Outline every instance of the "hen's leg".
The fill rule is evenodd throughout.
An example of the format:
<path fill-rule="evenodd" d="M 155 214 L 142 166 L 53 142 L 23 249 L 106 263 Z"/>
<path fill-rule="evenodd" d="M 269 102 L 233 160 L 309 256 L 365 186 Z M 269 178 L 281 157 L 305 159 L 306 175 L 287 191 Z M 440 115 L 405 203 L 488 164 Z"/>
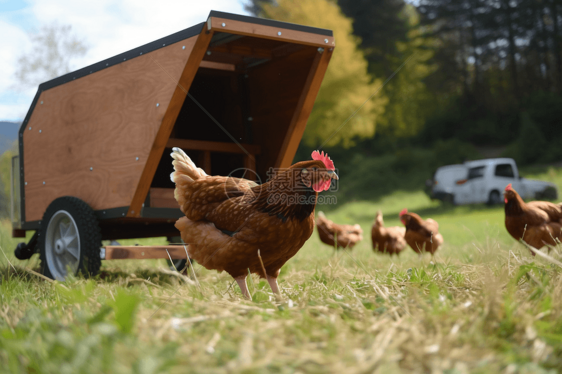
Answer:
<path fill-rule="evenodd" d="M 277 278 L 269 275 L 267 275 L 267 280 L 271 288 L 273 293 L 281 295 L 280 294 L 280 293 L 277 282 Z"/>
<path fill-rule="evenodd" d="M 240 277 L 236 277 L 235 279 L 238 284 L 240 288 L 242 293 L 246 298 L 251 300 L 251 297 L 249 291 L 247 287 L 246 280 L 246 276 L 238 276 Z"/>

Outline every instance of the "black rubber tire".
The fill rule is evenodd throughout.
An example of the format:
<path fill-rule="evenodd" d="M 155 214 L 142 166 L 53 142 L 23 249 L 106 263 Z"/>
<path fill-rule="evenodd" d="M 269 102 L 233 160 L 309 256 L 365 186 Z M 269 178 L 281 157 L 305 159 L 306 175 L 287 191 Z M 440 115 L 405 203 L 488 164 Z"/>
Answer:
<path fill-rule="evenodd" d="M 499 192 L 500 191 L 494 190 L 490 192 L 488 201 L 488 205 L 498 205 L 502 203 L 501 196 Z"/>
<path fill-rule="evenodd" d="M 443 198 L 443 202 L 446 204 L 455 205 L 454 196 L 453 194 L 448 194 Z"/>
<path fill-rule="evenodd" d="M 43 216 L 39 232 L 38 241 L 42 274 L 54 280 L 46 259 L 45 244 L 49 223 L 56 212 L 63 210 L 69 213 L 75 221 L 78 231 L 80 239 L 79 243 L 80 253 L 78 266 L 76 274 L 81 274 L 86 277 L 97 275 L 101 266 L 100 248 L 102 239 L 98 221 L 94 212 L 88 204 L 78 198 L 69 196 L 56 198 L 48 207 Z"/>

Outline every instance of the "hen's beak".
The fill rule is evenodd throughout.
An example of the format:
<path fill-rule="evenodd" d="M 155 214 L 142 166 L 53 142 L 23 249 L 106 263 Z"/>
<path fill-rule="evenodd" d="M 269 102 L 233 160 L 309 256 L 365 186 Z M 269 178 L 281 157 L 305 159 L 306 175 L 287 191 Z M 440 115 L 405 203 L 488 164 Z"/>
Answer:
<path fill-rule="evenodd" d="M 329 170 L 328 169 L 327 174 L 333 179 L 339 180 L 339 178 L 337 174 L 333 170 Z"/>

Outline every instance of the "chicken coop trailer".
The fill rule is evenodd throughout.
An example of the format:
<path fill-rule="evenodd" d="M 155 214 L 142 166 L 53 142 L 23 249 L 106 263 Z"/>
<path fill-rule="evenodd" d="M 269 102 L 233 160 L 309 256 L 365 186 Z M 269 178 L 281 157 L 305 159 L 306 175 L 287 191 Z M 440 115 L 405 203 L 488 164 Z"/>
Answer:
<path fill-rule="evenodd" d="M 172 171 L 170 152 L 172 147 L 180 147 L 209 174 L 230 176 L 243 169 L 256 172 L 245 176 L 265 181 L 270 167 L 289 167 L 296 152 L 335 45 L 332 31 L 276 21 L 212 11 L 205 22 L 108 59 L 41 84 L 19 131 L 19 154 L 12 161 L 12 216 L 14 237 L 25 237 L 26 231 L 33 230 L 35 234 L 28 243 L 21 243 L 16 250 L 17 258 L 28 258 L 34 253 L 40 253 L 45 275 L 63 279 L 67 269 L 97 273 L 102 259 L 133 258 L 168 258 L 162 248 L 141 249 L 108 247 L 100 252 L 101 240 L 179 235 L 173 224 L 182 214 L 174 197 L 174 186 L 169 176 Z M 185 257 L 184 249 L 169 252 L 176 258 Z"/>

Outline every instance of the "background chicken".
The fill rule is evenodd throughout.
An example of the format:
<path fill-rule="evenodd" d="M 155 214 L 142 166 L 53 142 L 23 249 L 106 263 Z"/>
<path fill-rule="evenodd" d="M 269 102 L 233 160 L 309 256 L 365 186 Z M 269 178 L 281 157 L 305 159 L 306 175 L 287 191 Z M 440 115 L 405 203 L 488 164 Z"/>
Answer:
<path fill-rule="evenodd" d="M 323 212 L 320 211 L 317 216 L 316 223 L 320 239 L 324 243 L 333 247 L 336 245 L 336 239 L 337 241 L 337 248 L 353 248 L 357 243 L 363 239 L 361 227 L 357 224 L 353 225 L 339 225 L 326 218 Z"/>
<path fill-rule="evenodd" d="M 410 213 L 404 208 L 399 215 L 401 221 L 406 228 L 405 239 L 409 246 L 417 253 L 421 255 L 424 251 L 433 254 L 443 242 L 443 237 L 438 231 L 439 226 L 437 222 L 430 218 L 425 220 L 415 213 Z"/>
<path fill-rule="evenodd" d="M 258 186 L 249 180 L 219 176 L 209 176 L 201 169 L 179 148 L 174 148 L 172 153 L 174 170 L 170 178 L 176 183 L 175 196 L 185 217 L 180 218 L 175 224 L 188 248 L 189 256 L 208 269 L 228 272 L 237 282 L 245 296 L 251 298 L 245 280 L 249 271 L 267 279 L 273 292 L 279 293 L 277 278 L 281 268 L 287 260 L 293 257 L 311 235 L 314 227 L 314 213 L 318 192 L 329 189 L 332 178 L 338 178 L 334 171 L 334 165 L 328 156 L 316 151 L 312 153 L 313 160 L 296 163 L 288 169 L 279 172 L 268 182 Z M 260 249 L 261 258 L 257 256 Z"/>
<path fill-rule="evenodd" d="M 373 249 L 378 252 L 398 255 L 401 251 L 405 249 L 406 245 L 405 235 L 406 229 L 403 227 L 393 226 L 395 227 L 385 227 L 384 225 L 382 212 L 378 211 L 374 222 L 372 226 L 371 236 L 372 238 Z"/>
<path fill-rule="evenodd" d="M 546 245 L 549 249 L 557 244 L 557 240 L 562 240 L 562 204 L 556 204 L 544 201 L 534 201 L 526 204 L 510 184 L 506 186 L 504 193 L 505 203 L 505 222 L 506 228 L 510 235 L 517 240 L 521 239 L 529 245 L 537 249 L 539 249 Z M 536 254 L 531 250 L 533 256 Z"/>

